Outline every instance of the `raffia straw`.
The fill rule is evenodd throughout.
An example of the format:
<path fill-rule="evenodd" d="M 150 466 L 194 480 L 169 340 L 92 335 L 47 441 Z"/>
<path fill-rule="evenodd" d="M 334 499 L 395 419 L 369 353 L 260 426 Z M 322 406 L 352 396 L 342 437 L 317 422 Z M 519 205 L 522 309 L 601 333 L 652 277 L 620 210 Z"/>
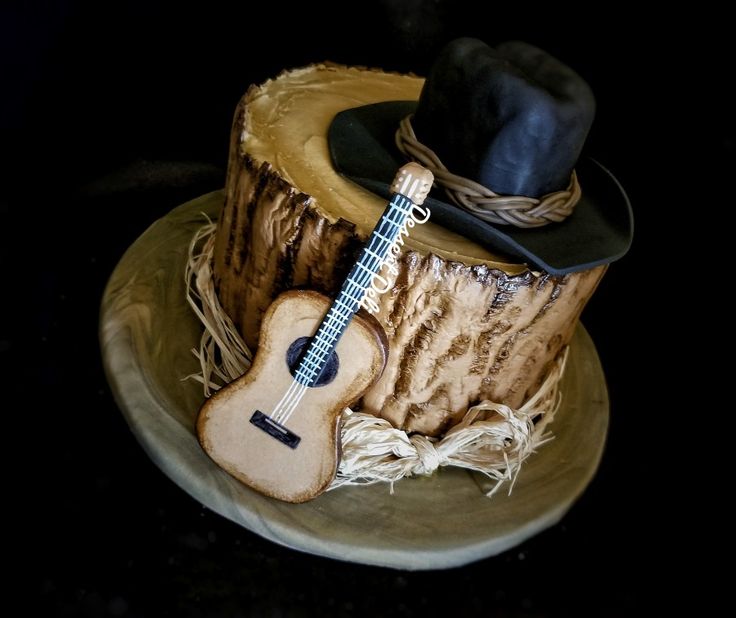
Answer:
<path fill-rule="evenodd" d="M 185 284 L 188 302 L 204 327 L 198 349 L 192 348 L 193 354 L 199 359 L 201 372 L 186 377 L 200 381 L 204 387 L 204 393 L 207 397 L 227 383 L 242 375 L 251 366 L 252 354 L 240 336 L 231 319 L 222 308 L 216 295 L 211 266 L 214 247 L 216 224 L 208 220 L 208 223 L 200 228 L 194 235 L 190 243 L 187 263 L 185 269 Z M 201 244 L 201 251 L 197 252 Z"/>
<path fill-rule="evenodd" d="M 411 436 L 381 418 L 346 408 L 342 416 L 342 456 L 337 475 L 329 489 L 350 485 L 366 485 L 382 482 L 390 483 L 392 493 L 394 483 L 404 477 L 433 474 L 439 467 L 452 466 L 473 470 L 485 475 L 495 483 L 486 496 L 491 497 L 505 482 L 509 482 L 509 495 L 523 463 L 540 446 L 553 438 L 547 429 L 560 405 L 561 397 L 559 383 L 564 371 L 568 351 L 566 347 L 559 356 L 538 391 L 518 409 L 486 400 L 468 409 L 462 420 L 439 439 L 416 434 Z M 186 377 L 202 382 L 205 397 L 239 377 L 250 367 L 252 356 L 233 323 L 219 303 L 212 274 L 212 262 L 216 225 L 209 221 L 195 233 L 190 244 L 185 273 L 187 301 L 204 327 L 199 347 L 191 350 L 200 363 L 200 371 Z"/>

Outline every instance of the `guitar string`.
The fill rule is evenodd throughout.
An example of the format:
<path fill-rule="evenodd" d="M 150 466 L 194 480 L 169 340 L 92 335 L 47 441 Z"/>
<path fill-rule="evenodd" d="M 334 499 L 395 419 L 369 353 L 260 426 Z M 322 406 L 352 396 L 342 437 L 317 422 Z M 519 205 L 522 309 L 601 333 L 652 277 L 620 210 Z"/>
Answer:
<path fill-rule="evenodd" d="M 287 421 L 293 411 L 305 394 L 310 382 L 315 378 L 315 369 L 319 368 L 319 364 L 325 360 L 322 356 L 329 348 L 331 342 L 319 340 L 315 344 L 319 351 L 316 359 L 314 354 L 308 354 L 297 370 L 297 374 L 287 392 L 274 410 L 273 419 L 283 424 Z M 332 313 L 328 327 L 338 332 L 338 329 L 332 325 L 334 322 L 334 316 L 340 316 L 336 319 L 340 321 L 347 318 L 339 310 Z M 302 368 L 305 362 L 314 367 L 305 371 Z M 307 380 L 307 384 L 300 382 L 299 377 Z"/>
<path fill-rule="evenodd" d="M 349 277 L 347 286 L 338 296 L 336 303 L 344 295 L 349 297 L 355 305 L 353 309 L 343 305 L 351 313 L 345 314 L 331 306 L 332 315 L 324 330 L 332 329 L 338 334 L 345 324 L 340 323 L 349 320 L 359 307 L 372 278 L 379 272 L 391 246 L 399 235 L 401 228 L 410 215 L 412 201 L 399 193 L 398 198 L 391 201 L 392 208 L 387 215 L 382 215 L 382 221 L 371 236 L 380 238 L 376 246 L 370 241 L 362 252 L 371 256 L 367 262 L 362 276 Z M 302 383 L 295 377 L 292 383 L 273 411 L 271 419 L 283 425 L 288 421 L 306 393 L 311 383 L 315 378 L 314 371 L 328 356 L 322 357 L 332 344 L 335 333 L 317 341 L 310 349 L 304 360 L 314 366 L 301 378 L 309 380 L 306 384 Z M 390 240 L 380 233 L 383 229 L 383 222 L 391 224 L 395 230 L 388 232 Z M 317 351 L 316 356 L 310 354 L 315 347 Z M 360 259 L 356 264 L 363 264 L 364 260 Z M 339 325 L 337 328 L 333 325 L 336 320 Z M 398 213 L 398 220 L 392 217 Z M 379 255 L 385 251 L 383 258 Z M 356 293 L 358 300 L 352 294 Z M 384 249 L 383 243 L 388 244 Z M 302 362 L 297 372 L 301 369 Z"/>
<path fill-rule="evenodd" d="M 273 419 L 282 424 L 287 422 L 306 393 L 310 384 L 302 384 L 295 378 L 287 392 L 273 413 Z M 388 244 L 386 252 L 399 234 L 400 229 L 410 214 L 411 207 L 405 210 L 401 208 L 412 202 L 403 195 L 399 194 L 399 199 L 390 203 L 396 208 L 381 217 L 394 226 L 394 234 L 391 240 L 385 240 Z M 371 279 L 380 270 L 381 264 L 385 259 L 373 253 L 370 249 L 374 244 L 370 241 L 365 252 L 375 256 L 368 261 L 372 272 L 364 276 L 365 282 L 357 282 L 350 278 L 345 292 L 354 287 L 364 295 L 367 291 L 367 287 Z M 343 316 L 338 309 L 335 313 L 343 319 L 349 319 L 351 315 Z M 311 382 L 314 378 L 312 368 L 306 378 Z M 379 247 L 383 241 L 379 241 L 376 250 L 380 252 L 385 250 Z M 327 343 L 327 350 L 332 343 L 317 341 L 317 347 L 322 343 Z M 394 221 L 392 217 L 395 213 L 399 213 L 399 219 Z M 355 301 L 356 307 L 355 312 L 359 306 L 359 301 Z M 314 367 L 318 367 L 320 362 L 325 359 L 321 359 Z M 373 264 L 374 259 L 378 260 L 378 264 Z M 320 348 L 320 352 L 327 351 Z"/>
<path fill-rule="evenodd" d="M 298 380 L 294 380 L 291 391 L 278 414 L 278 422 L 285 423 L 290 419 L 299 404 L 308 390 L 312 380 L 314 379 L 313 373 L 314 369 L 310 369 L 307 377 L 309 382 L 300 386 Z M 356 308 L 351 311 L 354 313 L 360 304 L 348 293 L 357 287 L 358 293 L 365 294 L 367 286 L 372 278 L 380 269 L 380 264 L 384 260 L 369 250 L 366 252 L 375 256 L 379 263 L 378 265 L 373 264 L 373 260 L 371 258 L 368 263 L 371 269 L 375 268 L 375 271 L 369 271 L 368 276 L 364 277 L 365 281 L 356 282 L 351 277 L 345 291 L 348 295 L 356 303 Z M 332 341 L 318 341 L 315 347 L 319 350 L 317 354 L 320 357 L 332 346 Z M 338 310 L 334 310 L 337 316 L 339 321 L 348 320 L 352 315 L 344 315 Z M 396 227 L 396 231 L 404 224 L 394 221 L 390 216 L 385 218 Z M 319 358 L 315 363 L 310 363 L 317 369 L 324 358 Z M 398 233 L 396 233 L 392 239 L 387 241 L 389 245 L 393 244 Z M 399 209 L 405 218 L 410 210 L 404 212 L 400 207 Z M 399 206 L 405 206 L 406 200 L 401 200 Z M 379 251 L 383 251 L 380 247 L 381 243 L 379 242 L 379 247 L 374 247 Z M 373 243 L 369 243 L 369 247 L 373 247 Z M 334 340 L 334 334 L 329 337 Z M 333 327 L 328 323 L 327 328 Z M 336 328 L 334 332 L 340 332 Z M 320 347 L 323 344 L 325 348 Z"/>
<path fill-rule="evenodd" d="M 283 424 L 287 420 L 295 407 L 303 397 L 308 385 L 302 383 L 295 377 L 290 387 L 274 409 L 272 416 L 273 420 Z M 356 289 L 362 289 L 365 293 L 365 288 L 370 281 L 370 277 L 366 276 L 365 283 L 359 282 L 351 281 L 345 292 L 352 292 Z M 307 379 L 311 382 L 313 370 L 309 370 L 309 375 L 304 375 L 302 379 Z M 315 359 L 307 357 L 304 359 L 311 363 Z M 369 265 L 373 261 L 372 257 Z M 337 315 L 341 315 L 338 310 Z"/>
<path fill-rule="evenodd" d="M 358 310 L 363 299 L 368 292 L 367 288 L 385 263 L 391 247 L 400 236 L 406 221 L 411 215 L 413 202 L 402 193 L 394 197 L 390 204 L 394 208 L 381 217 L 384 221 L 377 225 L 372 235 L 373 237 L 363 251 L 370 256 L 367 260 L 359 259 L 355 268 L 361 268 L 365 274 L 361 273 L 348 277 L 347 284 L 338 297 L 330 310 L 332 315 L 320 327 L 320 334 L 328 333 L 326 337 L 318 337 L 318 341 L 308 350 L 307 359 L 313 367 L 307 371 L 308 387 L 314 378 L 314 372 L 325 359 L 329 349 L 340 336 L 341 332 L 354 313 Z M 411 187 L 409 194 L 413 194 L 419 181 L 417 177 Z M 354 306 L 347 306 L 343 300 L 351 300 Z M 394 230 L 386 230 L 386 222 L 392 226 Z M 404 185 L 404 189 L 411 178 L 410 174 Z M 347 313 L 340 310 L 336 305 L 343 307 Z M 398 213 L 398 219 L 393 218 Z M 387 246 L 383 247 L 384 242 Z"/>
<path fill-rule="evenodd" d="M 287 392 L 274 410 L 273 419 L 283 424 L 288 420 L 308 389 L 309 384 L 301 384 L 296 377 Z M 371 257 L 367 263 L 370 270 L 363 275 L 358 277 L 358 282 L 350 277 L 345 291 L 356 304 L 356 311 L 360 301 L 354 300 L 351 292 L 356 292 L 360 300 L 366 292 L 371 279 L 380 269 L 381 258 L 373 254 L 376 257 Z M 395 229 L 394 237 L 390 240 L 386 239 L 387 244 L 386 252 L 394 241 L 404 221 L 409 215 L 411 208 L 404 210 L 407 200 L 405 198 L 390 202 L 395 208 L 386 215 L 382 215 L 383 219 L 393 225 Z M 347 319 L 351 316 L 343 316 L 339 310 L 334 312 L 339 316 L 340 321 Z M 385 250 L 381 247 L 382 241 L 379 241 L 377 249 L 380 253 Z M 310 370 L 307 378 L 311 383 L 313 370 Z M 392 215 L 399 213 L 399 218 L 395 221 Z M 314 367 L 318 367 L 320 362 L 325 359 L 320 359 Z M 329 349 L 331 343 L 324 342 Z M 373 243 L 369 242 L 368 247 L 372 247 Z M 327 351 L 320 348 L 320 352 Z M 363 263 L 362 259 L 357 263 Z M 378 262 L 374 265 L 374 259 Z M 307 358 L 306 360 L 315 360 Z"/>

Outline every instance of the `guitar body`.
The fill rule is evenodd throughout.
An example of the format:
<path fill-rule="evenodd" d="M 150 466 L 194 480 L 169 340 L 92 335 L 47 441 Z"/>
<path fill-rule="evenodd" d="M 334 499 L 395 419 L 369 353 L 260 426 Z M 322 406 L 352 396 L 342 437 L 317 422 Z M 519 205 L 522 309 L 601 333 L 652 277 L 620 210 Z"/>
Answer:
<path fill-rule="evenodd" d="M 270 306 L 263 317 L 258 348 L 250 370 L 243 376 L 220 390 L 203 405 L 197 420 L 197 434 L 202 447 L 215 462 L 238 480 L 266 495 L 289 502 L 304 502 L 323 492 L 334 478 L 339 461 L 340 438 L 339 423 L 342 410 L 358 399 L 380 376 L 386 363 L 387 343 L 382 328 L 370 315 L 355 314 L 335 348 L 337 359 L 323 371 L 324 384 L 308 388 L 283 426 L 291 439 L 282 438 L 272 427 L 264 425 L 295 380 L 288 364 L 296 362 L 297 341 L 306 342 L 315 332 L 331 305 L 332 300 L 315 292 L 295 290 L 283 293 Z"/>

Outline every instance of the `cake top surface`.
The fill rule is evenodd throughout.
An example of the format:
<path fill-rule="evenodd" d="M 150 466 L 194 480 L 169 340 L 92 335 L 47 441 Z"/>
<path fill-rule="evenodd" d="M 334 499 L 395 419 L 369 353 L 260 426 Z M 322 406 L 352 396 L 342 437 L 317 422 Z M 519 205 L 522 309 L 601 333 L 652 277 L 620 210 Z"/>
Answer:
<path fill-rule="evenodd" d="M 313 198 L 313 206 L 331 220 L 343 218 L 355 224 L 358 234 L 367 238 L 385 207 L 385 198 L 359 186 L 336 171 L 331 162 L 328 140 L 329 127 L 337 113 L 359 106 L 386 101 L 417 99 L 425 81 L 420 77 L 335 65 L 315 65 L 285 72 L 259 86 L 252 87 L 246 95 L 248 103 L 244 130 L 239 140 L 242 153 L 260 162 L 269 162 L 287 182 Z M 427 224 L 415 228 L 407 241 L 408 247 L 426 253 L 434 253 L 444 258 L 469 264 L 483 264 L 515 275 L 527 269 L 526 265 L 497 251 L 488 248 L 431 220 Z"/>

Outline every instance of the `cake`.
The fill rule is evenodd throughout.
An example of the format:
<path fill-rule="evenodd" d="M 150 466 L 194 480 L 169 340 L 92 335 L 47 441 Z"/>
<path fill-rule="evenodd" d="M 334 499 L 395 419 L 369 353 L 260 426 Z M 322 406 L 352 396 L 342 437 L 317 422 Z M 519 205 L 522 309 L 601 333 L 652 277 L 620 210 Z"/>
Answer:
<path fill-rule="evenodd" d="M 554 370 L 559 378 L 560 358 L 571 339 L 581 313 L 612 260 L 623 255 L 631 238 L 629 205 L 617 182 L 602 168 L 584 174 L 582 196 L 593 195 L 574 209 L 581 193 L 574 167 L 592 119 L 593 101 L 587 85 L 566 67 L 532 46 L 513 42 L 498 53 L 480 42 L 466 39 L 450 46 L 427 81 L 417 76 L 325 63 L 287 71 L 261 85 L 251 87 L 237 105 L 232 128 L 224 205 L 214 236 L 212 271 L 217 300 L 248 349 L 257 350 L 263 317 L 280 293 L 306 287 L 333 299 L 386 206 L 385 174 L 396 168 L 396 148 L 385 144 L 401 124 L 397 145 L 406 154 L 438 162 L 437 155 L 414 138 L 428 135 L 431 144 L 440 144 L 457 170 L 473 151 L 478 163 L 469 166 L 471 181 L 451 174 L 440 161 L 433 170 L 448 187 L 449 199 L 435 193 L 428 200 L 433 218 L 414 228 L 401 249 L 393 288 L 378 297 L 375 317 L 387 336 L 388 348 L 384 372 L 352 408 L 385 421 L 407 435 L 439 440 L 465 419 L 469 409 L 483 401 L 518 410 L 533 398 Z M 447 85 L 461 96 L 458 104 L 442 92 L 441 79 L 457 79 L 458 74 L 471 84 L 489 82 L 497 117 L 479 116 L 477 133 L 466 125 L 487 93 L 468 92 L 466 110 L 462 82 Z M 516 187 L 544 197 L 528 199 L 529 192 L 475 194 L 478 178 L 491 175 L 495 186 Z M 509 231 L 501 217 L 531 228 L 552 222 L 537 232 Z M 459 182 L 470 187 L 467 199 L 453 188 Z M 472 71 L 456 71 L 458 63 L 471 63 Z M 483 208 L 490 203 L 502 203 L 490 214 Z M 531 78 L 508 62 L 519 61 Z M 612 199 L 599 187 L 607 183 Z M 609 213 L 617 200 L 619 215 Z M 453 134 L 453 122 L 464 128 Z M 410 119 L 420 128 L 414 135 Z"/>
<path fill-rule="evenodd" d="M 262 315 L 279 293 L 303 285 L 333 296 L 385 206 L 385 201 L 342 177 L 331 167 L 326 136 L 333 115 L 349 107 L 392 99 L 417 99 L 423 83 L 421 78 L 332 65 L 317 65 L 284 73 L 261 86 L 251 88 L 238 105 L 233 125 L 224 210 L 217 230 L 214 271 L 220 301 L 251 349 L 256 349 Z M 389 340 L 389 358 L 382 378 L 363 396 L 361 410 L 383 417 L 402 430 L 438 436 L 455 424 L 473 403 L 488 398 L 517 408 L 539 387 L 551 364 L 572 336 L 577 320 L 604 273 L 605 266 L 559 276 L 536 271 L 430 222 L 414 230 L 400 261 L 400 273 L 395 288 L 381 297 L 379 316 Z"/>

